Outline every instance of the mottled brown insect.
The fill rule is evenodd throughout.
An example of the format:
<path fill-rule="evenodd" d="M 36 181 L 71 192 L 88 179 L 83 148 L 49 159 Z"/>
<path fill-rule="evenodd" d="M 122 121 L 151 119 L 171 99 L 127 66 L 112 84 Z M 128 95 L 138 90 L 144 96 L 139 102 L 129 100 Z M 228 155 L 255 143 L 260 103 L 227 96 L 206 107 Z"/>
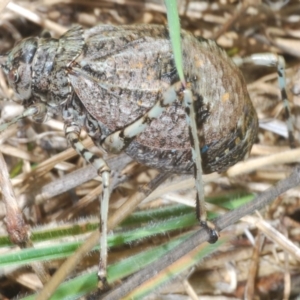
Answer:
<path fill-rule="evenodd" d="M 184 109 L 182 102 L 184 92 L 175 67 L 168 31 L 165 27 L 152 25 L 130 26 L 119 27 L 107 25 L 101 25 L 85 31 L 75 26 L 59 39 L 47 37 L 37 38 L 29 38 L 20 42 L 0 61 L 9 83 L 14 90 L 17 97 L 23 100 L 23 105 L 28 109 L 18 119 L 30 115 L 37 121 L 42 121 L 47 114 L 60 113 L 64 120 L 66 137 L 77 151 L 89 162 L 95 165 L 103 179 L 103 190 L 101 210 L 101 227 L 104 232 L 102 242 L 106 244 L 106 220 L 108 201 L 109 168 L 103 159 L 96 156 L 83 147 L 79 139 L 80 130 L 84 128 L 99 147 L 109 152 L 116 152 L 124 151 L 134 159 L 149 166 L 181 173 L 193 173 L 194 167 L 191 149 L 201 148 L 202 166 L 205 173 L 222 172 L 243 158 L 249 152 L 256 137 L 258 125 L 256 113 L 250 100 L 242 74 L 225 52 L 212 41 L 196 38 L 186 31 L 181 32 L 183 56 L 183 67 L 186 80 L 193 95 L 193 104 L 196 114 L 195 118 L 200 145 L 196 144 L 190 133 L 186 118 L 190 117 L 188 109 Z M 206 226 L 206 214 L 198 196 L 197 198 L 197 215 L 201 224 Z M 100 277 L 105 277 L 106 251 L 101 257 L 101 268 Z"/>

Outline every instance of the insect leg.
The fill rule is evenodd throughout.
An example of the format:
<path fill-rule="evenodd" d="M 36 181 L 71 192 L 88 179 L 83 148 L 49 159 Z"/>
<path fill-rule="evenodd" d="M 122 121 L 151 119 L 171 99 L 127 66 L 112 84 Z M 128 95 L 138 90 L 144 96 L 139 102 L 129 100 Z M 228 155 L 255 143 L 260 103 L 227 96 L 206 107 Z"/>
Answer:
<path fill-rule="evenodd" d="M 72 122 L 70 124 L 65 126 L 65 133 L 66 137 L 69 141 L 78 154 L 82 156 L 87 162 L 91 164 L 96 168 L 98 173 L 102 178 L 102 185 L 103 185 L 101 202 L 100 223 L 100 230 L 101 234 L 100 241 L 100 251 L 99 270 L 98 275 L 99 281 L 101 281 L 103 285 L 106 285 L 106 274 L 107 252 L 107 222 L 109 199 L 110 194 L 109 185 L 110 173 L 110 169 L 103 158 L 97 156 L 84 147 L 80 140 L 79 141 L 80 127 L 76 124 Z"/>
<path fill-rule="evenodd" d="M 41 103 L 37 103 L 37 104 L 31 106 L 26 109 L 23 113 L 18 116 L 14 118 L 10 121 L 6 123 L 0 125 L 0 132 L 4 131 L 5 130 L 10 126 L 16 123 L 20 120 L 27 117 L 35 117 L 35 119 L 44 119 L 44 118 L 46 114 L 46 107 L 45 105 Z"/>
<path fill-rule="evenodd" d="M 137 135 L 141 133 L 150 125 L 152 120 L 158 118 L 161 113 L 171 104 L 177 99 L 177 92 L 181 87 L 181 83 L 176 83 L 169 88 L 155 104 L 150 110 L 137 120 L 133 123 L 125 127 L 121 130 L 116 131 L 108 136 L 101 142 L 101 146 L 108 152 L 113 153 L 118 153 L 124 150 Z"/>
<path fill-rule="evenodd" d="M 209 243 L 215 243 L 218 239 L 218 234 L 214 226 L 211 222 L 207 221 L 207 215 L 205 206 L 204 187 L 202 179 L 202 169 L 200 148 L 200 144 L 197 131 L 196 116 L 194 108 L 194 104 L 192 92 L 188 89 L 183 90 L 184 103 L 187 123 L 189 128 L 189 133 L 191 145 L 192 157 L 194 165 L 194 172 L 196 192 L 197 192 L 196 199 L 196 214 L 201 226 L 205 228 L 209 231 L 210 237 Z"/>
<path fill-rule="evenodd" d="M 236 64 L 240 65 L 242 63 L 251 63 L 257 65 L 271 67 L 276 67 L 278 75 L 278 82 L 285 111 L 288 134 L 291 149 L 296 147 L 295 139 L 293 134 L 293 130 L 292 119 L 287 94 L 286 88 L 285 65 L 285 61 L 282 56 L 271 53 L 262 53 L 260 54 L 254 54 L 248 57 L 243 58 L 242 60 L 236 60 Z"/>
<path fill-rule="evenodd" d="M 113 133 L 105 138 L 101 145 L 106 151 L 116 153 L 124 150 L 135 137 L 146 129 L 153 119 L 158 118 L 168 105 L 172 104 L 178 98 L 178 92 L 183 90 L 181 83 L 179 82 L 170 87 L 164 94 L 162 98 L 158 101 L 155 104 L 147 113 L 133 123 L 120 130 Z M 210 241 L 213 243 L 219 238 L 213 224 L 207 222 L 206 212 L 205 208 L 204 191 L 202 179 L 202 171 L 200 149 L 200 145 L 197 133 L 197 128 L 195 120 L 195 114 L 193 106 L 192 93 L 188 90 L 184 90 L 184 99 L 189 103 L 186 106 L 187 121 L 190 129 L 190 136 L 192 152 L 195 168 L 195 173 L 197 196 L 196 202 L 197 206 L 197 217 L 201 225 L 209 230 L 211 238 Z"/>

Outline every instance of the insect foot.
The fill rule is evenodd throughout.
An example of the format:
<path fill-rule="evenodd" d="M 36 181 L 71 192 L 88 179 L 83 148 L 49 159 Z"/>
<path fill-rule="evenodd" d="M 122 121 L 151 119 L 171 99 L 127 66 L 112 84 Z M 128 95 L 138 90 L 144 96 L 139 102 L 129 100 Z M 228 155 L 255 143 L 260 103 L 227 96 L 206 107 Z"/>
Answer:
<path fill-rule="evenodd" d="M 258 126 L 258 119 L 248 94 L 244 79 L 240 71 L 223 50 L 212 41 L 203 39 L 199 40 L 185 30 L 181 32 L 184 74 L 191 93 L 183 90 L 175 67 L 172 48 L 167 27 L 152 25 L 138 25 L 122 26 L 100 25 L 85 31 L 79 26 L 73 27 L 58 39 L 43 37 L 28 38 L 20 42 L 6 55 L 0 58 L 0 64 L 9 84 L 26 109 L 23 115 L 13 120 L 2 129 L 24 117 L 33 116 L 38 122 L 54 112 L 63 118 L 65 126 L 65 134 L 70 143 L 87 162 L 93 164 L 102 178 L 103 190 L 101 198 L 100 229 L 101 229 L 99 275 L 103 287 L 106 283 L 107 242 L 106 238 L 109 191 L 109 179 L 110 169 L 102 156 L 96 156 L 83 146 L 79 139 L 81 129 L 85 129 L 97 146 L 108 152 L 118 153 L 124 151 L 135 160 L 150 167 L 173 173 L 194 173 L 197 194 L 196 203 L 196 214 L 200 224 L 210 232 L 210 242 L 215 242 L 219 236 L 213 225 L 207 221 L 203 188 L 199 185 L 202 173 L 222 172 L 244 158 L 251 149 L 257 134 Z M 43 108 L 42 113 L 35 109 L 39 103 Z"/>
<path fill-rule="evenodd" d="M 201 227 L 207 230 L 208 234 L 209 234 L 209 238 L 208 242 L 211 244 L 213 244 L 217 242 L 219 237 L 219 233 L 218 232 L 215 228 L 215 226 L 212 222 L 206 221 L 201 221 L 199 222 Z"/>

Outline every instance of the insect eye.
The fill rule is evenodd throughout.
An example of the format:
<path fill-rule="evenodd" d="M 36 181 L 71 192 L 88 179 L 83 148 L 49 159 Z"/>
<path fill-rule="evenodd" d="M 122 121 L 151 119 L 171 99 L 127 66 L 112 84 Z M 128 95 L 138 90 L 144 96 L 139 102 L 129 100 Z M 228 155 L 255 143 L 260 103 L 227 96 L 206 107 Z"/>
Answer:
<path fill-rule="evenodd" d="M 16 69 L 12 69 L 8 74 L 8 79 L 13 82 L 17 83 L 19 80 L 19 75 L 17 70 Z"/>

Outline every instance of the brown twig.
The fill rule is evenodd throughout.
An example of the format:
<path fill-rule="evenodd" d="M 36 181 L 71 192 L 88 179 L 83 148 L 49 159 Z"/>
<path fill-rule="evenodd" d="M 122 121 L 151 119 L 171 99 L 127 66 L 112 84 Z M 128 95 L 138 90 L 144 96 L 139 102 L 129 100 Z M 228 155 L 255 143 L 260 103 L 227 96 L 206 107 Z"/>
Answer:
<path fill-rule="evenodd" d="M 3 200 L 5 204 L 6 210 L 6 220 L 5 220 L 7 231 L 12 242 L 17 245 L 21 248 L 28 248 L 32 247 L 32 243 L 30 239 L 30 229 L 24 220 L 22 212 L 19 207 L 15 197 L 13 189 L 11 183 L 9 179 L 9 174 L 2 154 L 0 151 L 0 186 L 2 190 Z M 48 281 L 50 277 L 47 271 L 42 264 L 38 262 L 31 265 L 34 270 L 39 278 L 44 283 Z"/>

